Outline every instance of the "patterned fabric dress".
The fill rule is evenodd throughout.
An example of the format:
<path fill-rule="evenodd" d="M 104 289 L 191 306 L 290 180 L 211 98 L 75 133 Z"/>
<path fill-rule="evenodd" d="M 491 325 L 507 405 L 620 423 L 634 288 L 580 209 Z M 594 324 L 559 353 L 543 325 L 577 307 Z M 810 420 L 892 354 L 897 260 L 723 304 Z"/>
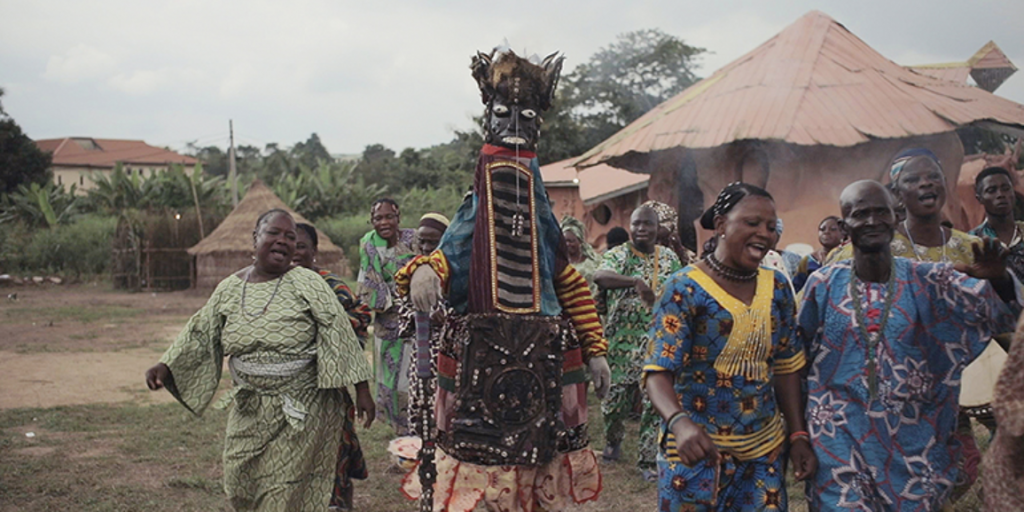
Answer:
<path fill-rule="evenodd" d="M 387 247 L 387 242 L 374 231 L 368 232 L 360 241 L 360 271 L 358 276 L 359 296 L 375 313 L 374 323 L 376 380 L 377 384 L 377 417 L 389 423 L 400 436 L 407 431 L 407 406 L 408 375 L 412 354 L 412 341 L 399 337 L 401 319 L 394 307 L 395 288 L 394 274 L 415 255 L 413 245 L 415 238 L 415 229 L 400 229 L 397 243 L 392 247 Z"/>
<path fill-rule="evenodd" d="M 984 496 L 987 510 L 1002 512 L 1024 510 L 1024 322 L 1018 326 L 1006 365 L 1000 375 L 995 392 L 994 411 L 999 426 L 994 439 L 985 455 L 983 468 Z"/>
<path fill-rule="evenodd" d="M 372 373 L 337 298 L 319 275 L 305 268 L 294 268 L 276 280 L 253 284 L 233 275 L 220 283 L 204 307 L 194 315 L 160 360 L 170 368 L 174 383 L 167 388 L 188 409 L 200 415 L 210 403 L 220 383 L 224 356 L 230 356 L 229 364 L 235 386 L 221 403 L 233 403 L 229 410 L 223 458 L 224 487 L 233 508 L 240 511 L 324 511 L 330 500 L 342 430 L 338 420 L 348 414 L 340 389 L 371 378 Z"/>
<path fill-rule="evenodd" d="M 633 287 L 606 290 L 607 310 L 605 334 L 609 343 L 608 360 L 612 375 L 612 384 L 601 408 L 604 419 L 606 445 L 617 446 L 621 444 L 625 435 L 625 421 L 634 409 L 638 396 L 647 396 L 638 392 L 648 344 L 652 313 Z M 666 247 L 656 246 L 653 254 L 648 255 L 638 251 L 630 241 L 605 252 L 599 271 L 610 271 L 628 277 L 642 278 L 658 296 L 671 275 L 682 268 L 677 255 Z M 654 469 L 656 465 L 658 416 L 648 400 L 644 398 L 638 443 L 638 465 L 641 470 Z"/>
<path fill-rule="evenodd" d="M 998 298 L 989 284 L 953 270 L 951 265 L 894 258 L 894 297 L 889 317 L 882 330 L 883 305 L 889 284 L 855 281 L 863 306 L 866 333 L 877 333 L 876 398 L 870 398 L 869 349 L 851 302 L 852 262 L 839 262 L 813 273 L 806 286 L 798 324 L 813 362 L 808 380 L 809 396 L 807 421 L 820 468 L 806 490 L 812 510 L 937 510 L 947 501 L 962 472 L 958 466 L 964 445 L 956 434 L 960 375 L 969 362 L 980 354 L 993 333 L 1012 329 L 1018 305 L 1013 312 Z"/>
<path fill-rule="evenodd" d="M 353 505 L 352 501 L 354 488 L 352 479 L 366 479 L 368 475 L 366 464 L 355 430 L 355 408 L 348 390 L 341 390 L 347 413 L 342 420 L 342 436 L 338 451 L 338 459 L 330 505 L 340 510 L 351 510 Z M 319 269 L 318 273 L 332 289 L 349 318 L 350 322 L 360 344 L 364 350 L 368 333 L 367 328 L 372 317 L 369 308 L 361 302 L 338 276 L 325 269 Z"/>
<path fill-rule="evenodd" d="M 1016 221 L 1017 228 L 1014 237 L 1009 245 L 1004 244 L 1008 249 L 1010 253 L 1006 264 L 1019 280 L 1024 281 L 1024 235 L 1024 221 Z M 997 233 L 991 228 L 986 220 L 982 224 L 970 231 L 970 234 L 979 237 L 983 236 L 998 239 Z"/>
<path fill-rule="evenodd" d="M 755 296 L 749 306 L 731 296 L 696 266 L 688 266 L 669 280 L 655 310 L 645 375 L 655 372 L 671 372 L 675 380 L 674 388 L 683 409 L 691 420 L 704 427 L 724 457 L 718 466 L 706 460 L 691 468 L 684 465 L 676 454 L 674 437 L 670 432 L 662 441 L 658 457 L 659 477 L 659 512 L 677 512 L 696 510 L 735 511 L 787 511 L 787 498 L 783 472 L 785 426 L 775 399 L 773 376 L 798 372 L 805 364 L 804 351 L 796 335 L 794 299 L 787 280 L 781 272 L 763 268 L 759 272 Z"/>

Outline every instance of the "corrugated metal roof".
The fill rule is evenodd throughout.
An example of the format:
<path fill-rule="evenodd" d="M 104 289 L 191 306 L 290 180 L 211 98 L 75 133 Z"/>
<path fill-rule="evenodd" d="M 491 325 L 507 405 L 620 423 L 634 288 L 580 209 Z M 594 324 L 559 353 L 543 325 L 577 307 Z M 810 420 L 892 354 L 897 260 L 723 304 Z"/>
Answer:
<path fill-rule="evenodd" d="M 571 158 L 542 166 L 540 170 L 546 186 L 569 186 L 578 187 L 581 200 L 587 205 L 620 196 L 647 186 L 649 180 L 647 175 L 633 173 L 607 165 L 601 164 L 578 171 L 571 164 L 577 158 Z"/>
<path fill-rule="evenodd" d="M 606 162 L 615 163 L 615 159 L 631 153 L 645 153 L 678 147 L 711 148 L 743 139 L 777 140 L 800 145 L 852 146 L 876 138 L 898 138 L 947 132 L 960 125 L 984 119 L 1024 127 L 1024 106 L 974 87 L 916 73 L 885 58 L 826 14 L 813 10 L 760 46 L 658 106 L 576 160 L 573 165 L 584 167 Z"/>
<path fill-rule="evenodd" d="M 577 170 L 570 165 L 574 159 L 567 159 L 549 164 L 539 167 L 545 186 L 578 186 L 577 175 Z"/>
<path fill-rule="evenodd" d="M 927 65 L 921 66 L 912 66 L 909 68 L 918 73 L 939 79 L 962 83 L 966 83 L 968 75 L 970 75 L 971 69 L 967 63 L 949 63 L 956 65 L 950 66 Z"/>
<path fill-rule="evenodd" d="M 85 137 L 69 137 L 61 139 L 47 139 L 34 141 L 40 149 L 53 154 L 52 165 L 113 168 L 116 163 L 161 165 L 174 163 L 186 165 L 193 165 L 198 161 L 194 158 L 182 155 L 170 150 L 149 145 L 140 140 L 100 139 Z"/>

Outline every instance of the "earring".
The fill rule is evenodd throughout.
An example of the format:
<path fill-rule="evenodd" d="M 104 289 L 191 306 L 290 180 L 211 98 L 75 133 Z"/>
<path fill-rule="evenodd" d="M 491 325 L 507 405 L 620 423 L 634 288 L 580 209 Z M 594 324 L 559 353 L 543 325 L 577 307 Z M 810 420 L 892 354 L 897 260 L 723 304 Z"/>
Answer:
<path fill-rule="evenodd" d="M 254 253 L 251 257 L 254 262 L 256 258 Z"/>

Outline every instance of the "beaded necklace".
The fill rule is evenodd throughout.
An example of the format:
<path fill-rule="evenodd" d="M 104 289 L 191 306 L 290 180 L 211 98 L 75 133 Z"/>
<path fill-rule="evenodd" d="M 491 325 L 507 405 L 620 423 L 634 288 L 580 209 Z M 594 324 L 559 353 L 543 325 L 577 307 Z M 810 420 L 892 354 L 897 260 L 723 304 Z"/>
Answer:
<path fill-rule="evenodd" d="M 278 277 L 273 293 L 265 305 L 260 312 L 254 314 L 247 311 L 245 306 L 246 288 L 250 280 L 253 268 L 250 268 L 246 275 L 243 285 L 240 304 L 241 310 L 247 315 L 251 317 L 259 317 L 266 313 L 270 305 L 276 296 L 284 276 Z"/>
<path fill-rule="evenodd" d="M 886 293 L 883 304 L 883 311 L 878 330 L 873 334 L 867 330 L 868 320 L 865 314 L 861 295 L 857 285 L 860 280 L 857 275 L 856 266 L 852 267 L 852 274 L 849 285 L 851 298 L 858 325 L 858 330 L 866 342 L 868 353 L 868 378 L 869 396 L 872 401 L 877 397 L 877 349 L 879 342 L 883 336 L 894 302 L 896 288 L 895 283 L 896 268 L 894 259 L 890 257 L 890 272 L 887 285 Z"/>
<path fill-rule="evenodd" d="M 738 282 L 748 282 L 757 278 L 758 274 L 758 269 L 751 271 L 745 272 L 725 265 L 717 259 L 712 251 L 707 254 L 705 258 L 710 268 L 722 277 L 728 280 Z"/>

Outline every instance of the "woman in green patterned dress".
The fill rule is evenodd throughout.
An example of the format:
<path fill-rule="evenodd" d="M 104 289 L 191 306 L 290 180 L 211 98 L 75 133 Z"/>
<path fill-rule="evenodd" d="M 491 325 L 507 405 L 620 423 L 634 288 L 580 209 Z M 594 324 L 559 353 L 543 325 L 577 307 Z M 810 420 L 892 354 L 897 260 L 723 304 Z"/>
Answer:
<path fill-rule="evenodd" d="M 568 256 L 571 264 L 589 283 L 592 293 L 596 290 L 592 280 L 594 273 L 600 264 L 600 258 L 586 238 L 585 226 L 581 221 L 570 215 L 565 215 L 561 222 L 561 229 L 566 242 Z"/>
<path fill-rule="evenodd" d="M 357 391 L 356 408 L 368 428 L 375 413 L 367 382 L 373 374 L 346 316 L 334 293 L 316 272 L 291 265 L 295 250 L 296 224 L 286 211 L 274 209 L 259 216 L 254 233 L 255 263 L 223 280 L 202 309 L 194 315 L 158 363 L 146 372 L 147 384 L 152 391 L 165 386 L 180 403 L 195 414 L 201 414 L 211 402 L 220 381 L 225 354 L 235 387 L 221 403 L 233 404 L 229 411 L 223 456 L 224 488 L 233 509 L 241 511 L 326 511 L 331 494 L 342 431 L 338 420 L 347 413 L 340 389 L 353 385 Z"/>

